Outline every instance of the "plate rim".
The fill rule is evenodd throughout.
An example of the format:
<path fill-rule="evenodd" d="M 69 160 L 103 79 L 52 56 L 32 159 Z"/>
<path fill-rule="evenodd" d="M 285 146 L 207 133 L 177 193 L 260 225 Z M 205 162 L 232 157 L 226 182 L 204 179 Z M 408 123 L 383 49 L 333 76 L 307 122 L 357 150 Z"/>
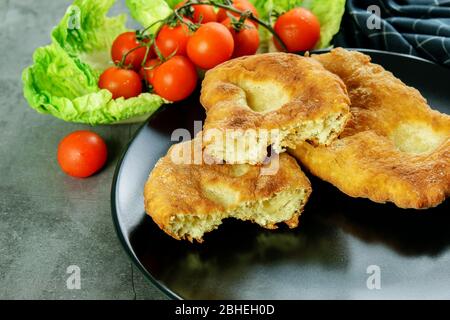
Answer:
<path fill-rule="evenodd" d="M 186 300 L 159 281 L 145 268 L 139 260 L 134 251 L 130 246 L 121 229 L 118 217 L 118 212 L 116 204 L 117 197 L 116 196 L 117 185 L 119 180 L 119 175 L 124 162 L 124 160 L 131 146 L 144 127 L 155 117 L 166 110 L 170 104 L 165 104 L 153 114 L 144 122 L 139 127 L 132 136 L 124 148 L 116 165 L 112 182 L 110 199 L 111 203 L 111 214 L 116 234 L 123 249 L 134 264 L 152 284 L 156 286 L 166 297 L 172 300 Z M 359 48 L 345 48 L 346 50 L 357 51 L 363 53 L 375 53 L 385 55 L 397 56 L 408 59 L 415 60 L 442 68 L 446 70 L 448 69 L 430 60 L 420 57 L 414 56 L 407 54 L 380 50 Z M 310 51 L 311 54 L 318 54 L 330 52 L 333 49 L 322 49 Z"/>
<path fill-rule="evenodd" d="M 131 146 L 144 127 L 155 117 L 166 109 L 171 104 L 165 104 L 153 114 L 147 118 L 147 120 L 143 122 L 132 136 L 124 148 L 118 161 L 114 173 L 111 188 L 110 203 L 111 201 L 111 213 L 115 232 L 118 238 L 122 248 L 133 263 L 143 274 L 146 278 L 171 300 L 185 300 L 159 281 L 148 271 L 146 269 L 139 260 L 134 251 L 129 245 L 127 240 L 121 229 L 118 217 L 118 212 L 116 204 L 116 192 L 119 179 L 119 175 L 126 156 Z"/>

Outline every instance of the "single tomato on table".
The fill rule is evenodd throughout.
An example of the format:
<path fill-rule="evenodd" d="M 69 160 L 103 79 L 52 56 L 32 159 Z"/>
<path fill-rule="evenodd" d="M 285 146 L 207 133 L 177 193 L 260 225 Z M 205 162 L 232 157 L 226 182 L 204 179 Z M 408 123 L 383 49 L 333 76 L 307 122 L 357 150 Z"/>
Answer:
<path fill-rule="evenodd" d="M 142 92 L 142 82 L 140 77 L 138 73 L 132 70 L 128 70 L 117 67 L 110 67 L 101 75 L 99 81 L 98 86 L 102 89 L 106 89 L 112 93 L 113 99 L 121 98 L 122 97 L 126 99 L 139 96 Z"/>
<path fill-rule="evenodd" d="M 127 53 L 129 53 L 125 59 L 124 66 L 128 67 L 132 67 L 134 70 L 139 71 L 141 67 L 143 61 L 145 57 L 147 48 L 145 47 L 137 48 L 142 45 L 137 39 L 136 32 L 125 32 L 117 37 L 113 43 L 112 47 L 111 52 L 112 59 L 115 64 L 119 64 Z M 152 51 L 150 51 L 150 55 L 152 55 Z"/>
<path fill-rule="evenodd" d="M 295 8 L 280 16 L 275 24 L 274 29 L 286 46 L 289 52 L 296 52 L 314 49 L 320 38 L 320 23 L 317 17 L 310 11 L 304 8 Z M 278 50 L 282 51 L 283 49 L 280 43 L 274 38 L 274 42 Z"/>
<path fill-rule="evenodd" d="M 223 24 L 212 22 L 203 25 L 192 35 L 188 43 L 187 50 L 188 56 L 194 64 L 203 69 L 208 70 L 230 59 L 232 56 L 234 49 L 234 40 L 230 31 Z"/>
<path fill-rule="evenodd" d="M 240 26 L 238 21 L 228 18 L 222 22 L 230 31 L 233 37 L 234 41 L 234 47 L 233 58 L 250 55 L 254 55 L 257 51 L 259 47 L 260 42 L 259 33 L 251 21 L 247 20 Z"/>
<path fill-rule="evenodd" d="M 197 4 L 196 5 L 192 5 L 193 12 L 192 21 L 195 23 L 201 23 L 216 22 L 217 20 L 217 15 L 213 6 L 209 5 L 205 5 Z M 175 8 L 176 9 L 180 8 L 186 4 L 188 0 L 185 0 L 178 4 Z"/>
<path fill-rule="evenodd" d="M 174 56 L 159 66 L 154 70 L 152 83 L 155 93 L 169 101 L 175 102 L 183 100 L 190 96 L 197 86 L 198 77 L 196 69 L 194 65 L 187 57 L 181 56 Z"/>
<path fill-rule="evenodd" d="M 175 26 L 164 25 L 160 31 L 156 39 L 155 44 L 163 56 L 167 58 L 171 55 L 186 55 L 186 49 L 190 36 L 190 32 L 188 26 L 185 24 L 180 22 Z"/>
<path fill-rule="evenodd" d="M 86 178 L 92 176 L 103 168 L 107 160 L 107 146 L 103 139 L 95 133 L 88 131 L 76 131 L 63 139 L 60 143 L 58 148 L 57 157 L 58 162 L 63 172 L 73 177 L 80 178 Z"/>

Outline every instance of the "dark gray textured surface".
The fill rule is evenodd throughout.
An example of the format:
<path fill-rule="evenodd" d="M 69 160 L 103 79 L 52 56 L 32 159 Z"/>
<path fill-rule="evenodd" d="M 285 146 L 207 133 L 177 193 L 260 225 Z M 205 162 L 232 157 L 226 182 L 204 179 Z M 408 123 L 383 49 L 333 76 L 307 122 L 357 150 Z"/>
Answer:
<path fill-rule="evenodd" d="M 86 126 L 65 123 L 49 116 L 39 115 L 29 108 L 22 94 L 21 71 L 30 63 L 34 49 L 50 42 L 50 31 L 63 15 L 71 0 L 0 0 L 0 42 L 2 49 L 0 56 L 0 229 L 0 299 L 159 299 L 165 297 L 135 269 L 121 247 L 114 230 L 110 210 L 110 189 L 114 168 L 122 149 L 138 126 L 110 126 L 90 128 Z M 91 129 L 105 138 L 109 146 L 110 158 L 107 168 L 95 177 L 83 181 L 70 178 L 59 171 L 55 156 L 58 143 L 66 134 L 78 129 Z M 75 264 L 81 268 L 81 290 L 68 290 L 66 284 L 67 277 L 66 268 Z M 124 10 L 120 0 L 117 9 Z"/>

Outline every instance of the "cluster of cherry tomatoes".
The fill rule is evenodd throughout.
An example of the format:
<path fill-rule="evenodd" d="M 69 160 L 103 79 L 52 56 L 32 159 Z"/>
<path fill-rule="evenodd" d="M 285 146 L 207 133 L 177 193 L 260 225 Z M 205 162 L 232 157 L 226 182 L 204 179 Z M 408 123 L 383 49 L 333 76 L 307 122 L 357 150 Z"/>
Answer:
<path fill-rule="evenodd" d="M 182 21 L 176 19 L 172 22 L 165 24 L 161 27 L 149 49 L 145 44 L 145 40 L 139 39 L 139 34 L 135 32 L 127 32 L 118 36 L 113 44 L 111 52 L 112 60 L 117 65 L 108 69 L 99 78 L 99 87 L 110 91 L 115 99 L 122 97 L 126 99 L 135 97 L 142 93 L 147 83 L 155 93 L 172 102 L 180 101 L 188 97 L 196 88 L 198 79 L 197 68 L 207 70 L 234 57 L 255 54 L 259 46 L 259 34 L 256 25 L 248 20 L 240 21 L 240 15 L 236 13 L 229 16 L 223 8 L 217 12 L 212 5 L 198 4 L 185 7 L 185 0 L 176 7 L 183 13 L 183 8 L 191 10 L 189 15 L 185 16 Z M 247 0 L 234 0 L 234 7 L 243 12 L 249 10 L 257 17 L 257 12 L 254 6 Z"/>
<path fill-rule="evenodd" d="M 232 58 L 256 54 L 260 42 L 258 30 L 259 26 L 250 16 L 257 18 L 259 13 L 248 0 L 233 0 L 234 11 L 228 11 L 224 8 L 217 10 L 210 4 L 190 4 L 184 1 L 178 5 L 176 13 L 185 13 L 174 17 L 173 22 L 168 18 L 154 37 L 144 37 L 138 32 L 127 32 L 119 35 L 113 44 L 111 54 L 115 66 L 108 69 L 100 76 L 99 87 L 110 91 L 115 99 L 122 97 L 126 99 L 138 96 L 149 87 L 153 92 L 170 101 L 179 101 L 185 99 L 195 90 L 198 79 L 197 69 L 208 70 Z M 95 133 L 87 131 L 77 131 L 66 137 L 60 144 L 58 150 L 58 161 L 63 171 L 72 177 L 85 178 L 97 173 L 107 162 L 107 147 L 103 139 Z M 279 50 L 293 52 L 313 49 L 320 37 L 320 25 L 317 19 L 310 11 L 300 8 L 295 8 L 277 17 L 273 30 L 283 42 L 283 45 L 274 37 L 275 44 Z"/>
<path fill-rule="evenodd" d="M 185 0 L 176 7 L 173 15 L 165 21 L 153 37 L 146 37 L 137 32 L 127 32 L 119 35 L 113 44 L 111 55 L 115 66 L 108 69 L 100 76 L 99 87 L 110 91 L 115 99 L 122 97 L 126 99 L 136 97 L 149 87 L 151 91 L 170 101 L 180 101 L 190 96 L 197 86 L 198 78 L 197 69 L 208 70 L 233 58 L 255 54 L 260 46 L 259 26 L 255 19 L 259 17 L 256 8 L 247 0 L 233 0 L 232 7 L 216 9 L 212 4 L 194 4 Z M 297 8 L 279 16 L 274 26 L 273 31 L 283 43 L 275 39 L 275 44 L 279 50 L 286 50 L 290 52 L 309 50 L 315 46 L 320 36 L 320 25 L 316 17 L 309 10 Z"/>

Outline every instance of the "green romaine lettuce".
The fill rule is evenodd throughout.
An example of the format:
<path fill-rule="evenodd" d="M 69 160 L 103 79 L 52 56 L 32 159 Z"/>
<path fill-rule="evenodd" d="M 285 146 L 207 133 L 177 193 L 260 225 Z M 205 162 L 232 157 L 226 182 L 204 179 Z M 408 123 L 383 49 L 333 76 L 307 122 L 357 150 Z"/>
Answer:
<path fill-rule="evenodd" d="M 31 107 L 43 114 L 49 114 L 69 122 L 87 123 L 92 125 L 117 123 L 131 121 L 150 115 L 167 101 L 154 94 L 144 93 L 135 98 L 113 100 L 110 92 L 106 90 L 100 90 L 97 85 L 99 76 L 107 67 L 112 65 L 110 54 L 112 43 L 119 34 L 126 31 L 126 16 L 122 15 L 110 18 L 105 16 L 116 0 L 75 0 L 73 4 L 52 34 L 52 43 L 48 46 L 37 49 L 33 57 L 34 64 L 23 71 L 24 95 Z M 155 0 L 135 0 L 133 10 L 140 10 Z"/>
<path fill-rule="evenodd" d="M 180 3 L 184 0 L 166 0 L 166 3 L 171 7 L 169 8 L 173 8 L 178 4 Z"/>
<path fill-rule="evenodd" d="M 126 3 L 134 20 L 138 21 L 142 26 L 147 27 L 160 20 L 165 18 L 172 13 L 172 10 L 167 2 L 163 0 L 126 0 Z M 150 30 L 154 31 L 158 28 L 156 26 Z"/>

